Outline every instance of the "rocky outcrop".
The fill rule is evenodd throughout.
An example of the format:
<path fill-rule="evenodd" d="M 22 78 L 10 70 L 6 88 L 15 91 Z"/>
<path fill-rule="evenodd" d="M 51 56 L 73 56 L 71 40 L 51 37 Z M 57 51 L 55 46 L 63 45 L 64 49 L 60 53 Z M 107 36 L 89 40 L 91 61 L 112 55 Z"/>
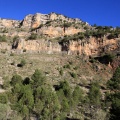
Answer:
<path fill-rule="evenodd" d="M 42 27 L 42 28 L 37 30 L 37 33 L 40 34 L 46 35 L 50 37 L 55 37 L 53 38 L 62 36 L 67 35 L 71 35 L 75 34 L 79 32 L 83 32 L 83 29 L 76 29 L 73 27 L 66 28 L 65 32 L 64 33 L 64 28 L 60 27 L 55 27 L 52 26 L 48 27 Z"/>
<path fill-rule="evenodd" d="M 10 28 L 20 27 L 23 28 L 33 29 L 38 28 L 42 23 L 42 25 L 50 21 L 59 20 L 63 22 L 79 23 L 83 24 L 82 23 L 87 25 L 90 26 L 86 21 L 86 23 L 81 20 L 77 18 L 73 19 L 74 18 L 70 18 L 61 14 L 52 13 L 48 14 L 45 14 L 37 13 L 35 14 L 30 14 L 26 16 L 25 17 L 22 21 L 17 20 L 1 19 L 0 20 L 0 28 L 5 28 L 3 27 Z"/>
<path fill-rule="evenodd" d="M 104 52 L 114 51 L 119 49 L 120 51 L 120 39 L 118 38 L 113 39 L 109 39 L 106 37 L 105 36 L 101 38 L 92 37 L 88 38 L 84 38 L 83 40 L 79 40 L 73 41 L 75 40 L 70 40 L 67 42 L 62 43 L 59 44 L 57 39 L 58 37 L 63 38 L 66 36 L 64 35 L 74 35 L 72 36 L 75 37 L 74 34 L 77 34 L 78 32 L 82 32 L 86 31 L 84 27 L 88 27 L 87 31 L 88 30 L 91 30 L 91 26 L 87 23 L 83 22 L 79 19 L 73 19 L 60 14 L 53 13 L 47 14 L 36 13 L 35 15 L 30 14 L 25 17 L 22 22 L 20 21 L 14 20 L 0 19 L 0 28 L 16 28 L 14 29 L 9 29 L 6 33 L 2 31 L 0 34 L 0 35 L 4 35 L 12 37 L 17 36 L 19 36 L 20 40 L 18 40 L 15 44 L 14 42 L 12 48 L 18 49 L 19 50 L 23 50 L 39 52 L 44 51 L 51 53 L 52 52 L 60 52 L 65 51 L 69 54 L 75 54 L 91 56 L 98 56 L 102 54 Z M 40 40 L 29 40 L 26 41 L 25 39 L 28 39 L 32 32 L 36 33 L 39 36 Z M 48 39 L 52 39 L 55 38 L 56 40 L 57 41 L 52 42 Z M 1 43 L 0 46 L 1 49 L 5 47 L 1 47 L 6 43 Z M 78 24 L 79 26 L 79 27 L 77 26 Z M 92 29 L 94 29 L 93 26 Z M 43 40 L 40 39 L 45 39 Z"/>
<path fill-rule="evenodd" d="M 10 29 L 10 34 L 11 36 L 16 34 L 17 35 L 24 36 L 22 35 L 23 33 L 24 35 L 23 31 L 27 32 L 27 33 L 32 30 L 37 31 L 37 34 L 49 35 L 47 36 L 51 37 L 58 37 L 62 35 L 62 36 L 67 35 L 75 34 L 79 32 L 85 32 L 84 27 L 81 26 L 81 24 L 85 24 L 84 22 L 83 22 L 79 19 L 73 19 L 60 14 L 53 13 L 47 14 L 35 13 L 37 14 L 30 14 L 25 17 L 22 21 L 12 20 L 4 19 L 0 19 L 0 28 L 19 28 L 19 32 L 15 29 L 13 34 Z M 71 24 L 70 26 L 66 27 L 64 27 L 65 22 L 66 23 Z M 79 28 L 78 29 L 75 25 L 77 22 L 79 26 Z M 21 27 L 21 32 L 20 30 Z M 3 31 L 5 34 L 4 30 Z M 22 34 L 20 33 L 22 32 Z M 87 25 L 87 22 L 86 24 Z"/>
<path fill-rule="evenodd" d="M 14 28 L 19 27 L 20 23 L 20 21 L 16 20 L 2 19 L 0 19 L 0 28 Z"/>
<path fill-rule="evenodd" d="M 78 23 L 82 23 L 82 20 L 81 20 L 77 18 L 73 19 L 68 17 L 61 14 L 57 14 L 53 12 L 49 14 L 48 13 L 49 19 L 50 20 L 54 21 L 52 20 L 58 20 L 58 19 L 63 21 L 72 22 Z"/>
<path fill-rule="evenodd" d="M 34 15 L 30 14 L 25 17 L 21 23 L 21 27 L 24 28 L 28 27 L 26 28 L 32 28 L 33 29 L 37 28 L 42 24 L 44 24 L 49 21 L 60 20 L 70 22 L 81 23 L 83 22 L 79 19 L 74 19 L 66 17 L 66 16 L 54 13 L 46 14 L 37 13 Z"/>
<path fill-rule="evenodd" d="M 16 45 L 17 46 L 16 49 L 19 50 L 25 50 L 27 52 L 38 52 L 36 53 L 41 52 L 45 52 L 50 54 L 51 53 L 55 52 L 60 53 L 61 51 L 61 45 L 60 45 L 56 42 L 52 42 L 48 40 L 28 40 L 28 41 L 21 39 L 21 41 L 20 39 L 18 43 L 17 41 L 14 45 L 13 43 L 13 47 L 14 49 Z"/>
<path fill-rule="evenodd" d="M 98 38 L 92 37 L 87 40 L 84 40 L 72 41 L 60 43 L 56 42 L 52 42 L 48 40 L 27 40 L 29 41 L 22 40 L 18 40 L 20 41 L 16 44 L 18 44 L 16 48 L 19 50 L 24 50 L 24 49 L 28 51 L 40 52 L 43 51 L 41 52 L 46 52 L 50 53 L 57 52 L 57 53 L 64 52 L 68 53 L 69 55 L 74 54 L 90 56 L 99 56 L 104 53 L 110 52 L 120 49 L 119 44 L 120 44 L 120 40 L 118 39 L 112 39 Z"/>
<path fill-rule="evenodd" d="M 71 41 L 70 41 L 68 45 L 70 55 L 71 54 L 73 53 L 81 55 L 84 54 L 82 55 L 93 56 L 98 56 L 104 53 L 111 52 L 117 50 L 119 50 L 120 48 L 119 43 L 120 45 L 120 39 L 115 39 L 99 38 L 92 37 L 87 40 Z"/>
<path fill-rule="evenodd" d="M 24 28 L 32 28 L 33 29 L 38 27 L 42 24 L 45 24 L 49 19 L 48 20 L 48 15 L 43 14 L 39 13 L 37 13 L 34 15 L 30 14 L 25 17 L 21 23 L 21 27 Z"/>

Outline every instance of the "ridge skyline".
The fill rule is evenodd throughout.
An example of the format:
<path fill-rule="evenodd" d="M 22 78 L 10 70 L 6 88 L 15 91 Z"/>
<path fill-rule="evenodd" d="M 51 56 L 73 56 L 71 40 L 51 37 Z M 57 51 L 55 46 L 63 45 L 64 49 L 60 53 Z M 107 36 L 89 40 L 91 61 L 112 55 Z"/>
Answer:
<path fill-rule="evenodd" d="M 26 0 L 22 0 L 19 2 L 15 0 L 0 0 L 0 16 L 1 18 L 5 18 L 19 20 L 23 19 L 24 17 L 30 13 L 32 14 L 40 11 L 42 13 L 49 13 L 53 11 L 56 13 L 60 13 L 64 15 L 68 16 L 71 18 L 77 18 L 82 19 L 82 20 L 87 22 L 92 25 L 95 24 L 103 26 L 111 26 L 115 27 L 116 26 L 120 26 L 120 21 L 119 23 L 120 18 L 120 14 L 118 14 L 120 10 L 119 4 L 120 6 L 120 1 L 118 0 L 111 0 L 108 2 L 109 1 L 99 0 L 100 1 L 92 0 L 81 0 L 69 1 L 69 2 L 66 0 L 67 1 L 62 0 L 54 1 L 56 0 L 51 1 L 47 0 L 41 1 L 36 1 L 30 0 L 32 1 Z"/>
<path fill-rule="evenodd" d="M 86 23 L 90 25 L 91 26 L 93 26 L 95 24 L 97 25 L 98 24 L 94 23 L 93 25 L 88 22 L 81 19 L 82 18 L 76 18 L 78 17 L 73 18 L 63 14 L 54 12 L 50 12 L 47 14 L 48 13 L 37 12 L 35 13 L 30 13 L 24 16 L 21 20 L 12 18 L 2 18 L 0 15 L 0 19 L 12 20 L 19 21 L 19 22 L 23 21 L 26 16 L 33 15 L 33 16 L 37 14 L 46 15 L 54 14 L 55 13 L 57 15 L 61 15 L 68 18 L 73 19 L 78 19 L 78 20 Z M 108 25 L 98 25 L 99 26 L 112 26 L 113 28 L 120 27 L 120 26 L 116 26 Z"/>

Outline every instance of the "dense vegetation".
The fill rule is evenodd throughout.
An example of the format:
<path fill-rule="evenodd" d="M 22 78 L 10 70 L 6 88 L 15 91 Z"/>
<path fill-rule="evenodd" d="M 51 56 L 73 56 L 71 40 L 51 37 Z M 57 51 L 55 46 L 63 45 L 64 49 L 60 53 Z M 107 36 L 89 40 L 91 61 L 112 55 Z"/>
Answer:
<path fill-rule="evenodd" d="M 71 110 L 76 107 L 83 98 L 82 91 L 77 85 L 73 91 L 72 92 L 68 82 L 66 81 L 62 81 L 55 89 L 57 90 L 55 91 L 50 87 L 52 86 L 47 85 L 45 76 L 38 70 L 35 70 L 35 72 L 32 76 L 31 78 L 27 77 L 23 80 L 21 76 L 16 74 L 12 78 L 10 84 L 12 88 L 11 87 L 11 92 L 9 92 L 5 94 L 1 94 L 0 101 L 1 104 L 7 104 L 8 100 L 9 100 L 11 108 L 12 109 L 16 111 L 18 115 L 25 119 L 29 119 L 30 116 L 35 116 L 39 119 L 43 120 L 54 119 L 58 120 L 59 119 L 64 119 L 70 111 Z"/>
<path fill-rule="evenodd" d="M 10 83 L 6 83 L 5 89 L 6 88 L 12 89 L 8 91 L 8 92 L 0 94 L 0 107 L 1 105 L 0 111 L 4 113 L 1 116 L 2 119 L 6 119 L 7 116 L 10 120 L 17 119 L 23 119 L 28 120 L 33 116 L 41 120 L 64 120 L 72 114 L 77 114 L 73 111 L 77 111 L 82 114 L 86 114 L 86 120 L 88 115 L 91 119 L 96 119 L 94 113 L 83 113 L 87 111 L 86 109 L 92 109 L 89 107 L 93 107 L 94 110 L 98 110 L 101 109 L 107 113 L 110 119 L 111 120 L 118 120 L 120 117 L 120 91 L 119 93 L 120 87 L 120 68 L 118 67 L 115 72 L 112 78 L 108 81 L 107 85 L 111 92 L 107 93 L 104 99 L 103 100 L 102 95 L 100 91 L 100 86 L 98 82 L 91 83 L 90 88 L 90 89 L 87 95 L 85 94 L 81 88 L 77 85 L 73 88 L 72 88 L 67 80 L 62 80 L 59 84 L 54 86 L 51 86 L 47 83 L 45 75 L 39 70 L 37 68 L 34 73 L 31 77 L 27 77 L 23 79 L 20 75 L 16 74 L 12 77 Z M 9 110 L 12 109 L 14 114 L 11 113 L 11 115 L 6 116 L 6 111 L 8 115 Z M 106 112 L 109 110 L 111 112 Z M 78 108 L 81 107 L 81 109 Z M 8 109 L 7 111 L 5 110 Z"/>
<path fill-rule="evenodd" d="M 107 84 L 109 85 L 107 85 L 111 92 L 108 94 L 107 93 L 106 100 L 108 104 L 108 102 L 111 103 L 110 114 L 110 120 L 119 120 L 120 118 L 120 67 L 118 67 L 113 75 L 114 76 L 110 79 L 112 80 L 109 80 Z"/>

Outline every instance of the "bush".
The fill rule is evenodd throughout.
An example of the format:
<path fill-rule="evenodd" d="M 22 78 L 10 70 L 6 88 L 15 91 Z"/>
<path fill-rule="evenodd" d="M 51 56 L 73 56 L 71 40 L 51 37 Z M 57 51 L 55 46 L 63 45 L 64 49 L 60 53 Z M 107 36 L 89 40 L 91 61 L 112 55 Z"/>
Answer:
<path fill-rule="evenodd" d="M 4 89 L 8 89 L 10 86 L 10 84 L 9 77 L 7 76 L 3 78 L 4 80 L 3 87 Z"/>
<path fill-rule="evenodd" d="M 31 40 L 36 40 L 37 38 L 37 34 L 33 33 L 31 33 L 31 35 L 27 38 Z"/>
<path fill-rule="evenodd" d="M 0 102 L 0 120 L 4 120 L 9 119 L 8 117 L 11 111 L 10 106 L 6 104 L 1 104 Z"/>
<path fill-rule="evenodd" d="M 5 35 L 1 36 L 0 37 L 0 42 L 7 42 L 7 39 Z"/>
<path fill-rule="evenodd" d="M 5 93 L 1 93 L 0 96 L 0 103 L 5 104 L 8 102 L 7 95 Z"/>
<path fill-rule="evenodd" d="M 67 64 L 63 66 L 63 68 L 67 68 L 70 69 L 71 68 L 69 64 Z"/>
<path fill-rule="evenodd" d="M 21 64 L 16 65 L 19 67 L 21 67 L 25 66 L 26 62 L 25 58 L 24 60 L 23 58 L 20 63 Z"/>
<path fill-rule="evenodd" d="M 45 83 L 46 78 L 45 77 L 40 70 L 36 69 L 34 73 L 31 78 L 33 81 L 33 86 L 35 87 L 43 85 L 44 81 Z"/>
<path fill-rule="evenodd" d="M 59 72 L 62 77 L 63 74 L 63 69 L 61 68 Z"/>
<path fill-rule="evenodd" d="M 111 81 L 110 79 L 107 83 L 108 88 L 112 90 L 120 90 L 120 67 L 118 67 L 113 75 L 113 78 L 112 76 Z"/>
<path fill-rule="evenodd" d="M 113 39 L 118 37 L 118 34 L 116 33 L 111 33 L 110 36 L 109 34 L 107 38 L 109 39 Z"/>
<path fill-rule="evenodd" d="M 11 53 L 10 56 L 14 56 L 14 53 Z"/>
<path fill-rule="evenodd" d="M 94 83 L 92 83 L 91 86 L 90 90 L 88 94 L 88 98 L 89 98 L 91 104 L 96 105 L 100 105 L 100 101 L 101 97 L 100 88 L 99 84 L 96 82 Z"/>
<path fill-rule="evenodd" d="M 23 49 L 23 52 L 26 52 L 26 49 Z"/>
<path fill-rule="evenodd" d="M 19 39 L 19 35 L 18 37 L 17 35 L 13 37 L 13 42 L 14 42 Z"/>
<path fill-rule="evenodd" d="M 77 74 L 73 72 L 70 73 L 71 77 L 76 78 L 77 78 Z"/>
<path fill-rule="evenodd" d="M 11 83 L 11 85 L 15 86 L 17 84 L 21 84 L 22 82 L 22 77 L 21 76 L 16 74 L 16 75 L 13 76 L 10 83 Z"/>

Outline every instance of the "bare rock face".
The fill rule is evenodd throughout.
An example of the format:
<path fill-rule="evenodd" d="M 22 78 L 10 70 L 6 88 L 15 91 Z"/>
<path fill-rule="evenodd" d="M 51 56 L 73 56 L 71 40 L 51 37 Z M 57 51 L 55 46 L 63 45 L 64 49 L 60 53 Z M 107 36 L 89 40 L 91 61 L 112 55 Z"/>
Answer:
<path fill-rule="evenodd" d="M 53 12 L 54 13 L 47 14 L 49 15 L 49 19 L 52 20 L 57 20 L 58 19 L 63 21 L 72 22 L 79 23 L 77 22 L 81 23 L 82 21 L 81 20 L 77 18 L 73 19 L 68 17 L 61 14 L 57 14 Z"/>
<path fill-rule="evenodd" d="M 114 51 L 118 49 L 120 49 L 118 44 L 120 43 L 120 40 L 110 39 L 104 39 L 100 38 L 96 39 L 95 37 L 90 37 L 92 38 L 88 38 L 90 39 L 86 41 L 87 40 L 73 41 L 69 41 L 69 43 L 66 43 L 60 44 L 57 42 L 52 42 L 48 40 L 27 40 L 29 41 L 21 40 L 19 41 L 16 49 L 20 50 L 24 50 L 24 49 L 28 51 L 41 52 L 45 52 L 50 53 L 57 52 L 55 53 L 65 52 L 69 54 L 76 54 L 90 56 L 98 56 L 105 52 L 109 52 Z"/>
<path fill-rule="evenodd" d="M 55 43 L 56 42 L 52 43 L 51 41 L 47 40 L 32 40 L 26 41 L 23 39 L 19 40 L 19 42 L 17 44 L 17 50 L 25 50 L 29 52 L 32 52 L 30 51 L 35 52 L 43 52 L 50 53 L 57 52 L 57 53 L 61 52 L 61 47 L 57 42 Z"/>
<path fill-rule="evenodd" d="M 60 27 L 55 27 L 52 26 L 48 27 L 42 27 L 41 29 L 37 30 L 37 32 L 42 34 L 47 35 L 50 37 L 58 37 L 66 35 L 71 35 L 75 34 L 79 32 L 83 32 L 83 30 L 81 29 L 76 29 L 73 27 L 66 28 L 66 30 L 64 33 L 64 28 Z"/>
<path fill-rule="evenodd" d="M 37 13 L 35 15 L 31 15 L 31 14 L 26 16 L 22 22 L 21 24 L 23 25 L 20 25 L 24 28 L 28 27 L 26 28 L 32 28 L 33 29 L 38 27 L 42 24 L 46 23 L 48 20 L 48 15 Z"/>
<path fill-rule="evenodd" d="M 31 51 L 38 52 L 45 51 L 50 53 L 53 52 L 61 52 L 65 51 L 70 54 L 76 54 L 90 56 L 98 56 L 104 52 L 114 51 L 119 49 L 120 51 L 120 35 L 118 38 L 112 39 L 108 39 L 107 37 L 97 38 L 94 37 L 86 38 L 82 40 L 75 40 L 77 41 L 71 40 L 67 43 L 60 44 L 57 42 L 56 41 L 52 42 L 46 39 L 52 38 L 63 37 L 66 35 L 73 35 L 79 32 L 83 32 L 85 31 L 84 27 L 86 27 L 90 28 L 91 31 L 91 26 L 87 23 L 83 22 L 79 19 L 73 19 L 60 14 L 53 13 L 47 14 L 36 13 L 35 15 L 30 14 L 26 16 L 23 20 L 24 21 L 10 20 L 4 19 L 0 19 L 0 28 L 14 28 L 16 29 L 12 29 L 13 31 L 10 29 L 8 33 L 2 33 L 1 31 L 0 35 L 4 35 L 13 37 L 18 35 L 21 38 L 17 41 L 14 42 L 12 47 L 14 48 L 14 49 Z M 25 40 L 27 37 L 28 39 L 31 34 L 31 32 L 36 32 L 39 36 L 42 35 L 44 40 Z M 6 44 L 1 42 L 0 45 L 0 49 L 9 49 Z M 65 27 L 65 23 L 67 23 L 66 26 L 68 27 Z M 29 31 L 32 29 L 34 31 Z M 16 31 L 19 30 L 20 32 Z M 79 26 L 79 27 L 77 26 L 78 24 Z"/>
<path fill-rule="evenodd" d="M 25 27 L 30 28 L 31 27 L 32 19 L 33 15 L 30 14 L 26 16 L 21 23 L 21 27 L 23 28 L 27 28 Z"/>
<path fill-rule="evenodd" d="M 109 52 L 114 51 L 120 49 L 119 46 L 120 41 L 119 39 L 115 39 L 99 38 L 92 37 L 90 38 L 86 41 L 87 40 L 77 41 L 70 41 L 68 46 L 69 48 L 69 52 L 72 54 L 73 53 L 81 55 L 83 54 L 89 56 L 98 56 L 105 52 Z"/>
<path fill-rule="evenodd" d="M 77 22 L 82 22 L 82 21 L 78 19 L 74 19 L 66 17 L 63 15 L 58 14 L 54 13 L 46 14 L 37 13 L 34 15 L 31 14 L 26 16 L 23 20 L 21 24 L 21 27 L 26 28 L 26 27 L 29 28 L 33 28 L 31 29 L 37 28 L 42 24 L 44 24 L 49 21 L 58 20 L 58 19 L 63 21 L 72 22 L 79 23 Z"/>
<path fill-rule="evenodd" d="M 4 19 L 0 19 L 0 28 L 12 28 L 19 27 L 20 21 L 14 20 Z"/>

